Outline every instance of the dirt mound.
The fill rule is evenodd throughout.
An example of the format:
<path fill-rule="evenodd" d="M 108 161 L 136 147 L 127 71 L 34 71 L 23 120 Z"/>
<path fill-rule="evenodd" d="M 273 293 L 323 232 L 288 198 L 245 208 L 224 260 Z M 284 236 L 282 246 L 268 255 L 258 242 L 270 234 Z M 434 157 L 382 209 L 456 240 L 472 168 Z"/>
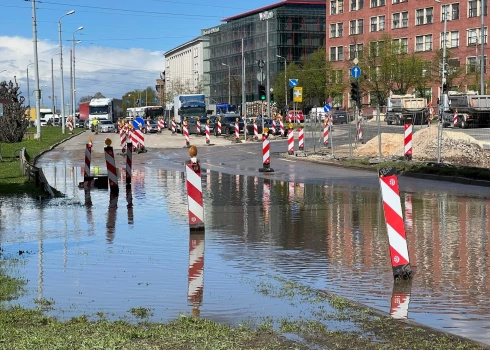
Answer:
<path fill-rule="evenodd" d="M 482 149 L 480 142 L 468 135 L 461 132 L 443 131 L 442 137 L 441 160 L 448 163 L 469 165 L 474 166 L 486 166 L 490 165 L 490 158 L 487 152 Z M 413 149 L 413 160 L 430 161 L 437 160 L 437 127 L 418 129 L 413 135 L 412 143 Z M 382 133 L 381 137 L 383 157 L 401 157 L 404 155 L 403 134 Z M 374 137 L 365 144 L 358 147 L 353 153 L 357 156 L 361 156 L 374 157 L 378 156 L 378 138 Z"/>

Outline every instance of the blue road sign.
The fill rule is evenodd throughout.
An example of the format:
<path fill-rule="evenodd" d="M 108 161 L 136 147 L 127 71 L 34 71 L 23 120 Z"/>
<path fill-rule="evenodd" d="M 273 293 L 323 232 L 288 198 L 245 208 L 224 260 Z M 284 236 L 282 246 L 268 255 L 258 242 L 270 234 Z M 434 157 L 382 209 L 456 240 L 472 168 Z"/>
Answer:
<path fill-rule="evenodd" d="M 351 69 L 351 76 L 356 79 L 360 77 L 361 73 L 361 68 L 357 66 L 353 66 Z"/>
<path fill-rule="evenodd" d="M 139 125 L 144 126 L 144 120 L 142 118 L 138 117 L 132 120 L 132 125 L 133 123 L 134 128 L 139 129 Z"/>
<path fill-rule="evenodd" d="M 331 106 L 327 103 L 324 107 L 324 112 L 329 112 L 331 108 Z"/>
<path fill-rule="evenodd" d="M 289 84 L 291 88 L 292 88 L 296 87 L 298 83 L 298 79 L 289 79 Z"/>

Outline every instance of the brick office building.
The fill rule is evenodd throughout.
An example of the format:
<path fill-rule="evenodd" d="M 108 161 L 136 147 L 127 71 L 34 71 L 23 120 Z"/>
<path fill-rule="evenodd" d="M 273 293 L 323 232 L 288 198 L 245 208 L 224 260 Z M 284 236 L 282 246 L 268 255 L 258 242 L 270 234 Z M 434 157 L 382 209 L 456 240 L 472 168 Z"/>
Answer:
<path fill-rule="evenodd" d="M 443 7 L 447 9 L 447 48 L 451 49 L 452 64 L 464 66 L 466 73 L 479 72 L 481 52 L 480 27 L 481 23 L 480 10 L 480 0 L 444 0 L 442 5 L 434 0 L 330 0 L 327 4 L 327 43 L 326 47 L 328 59 L 332 62 L 333 67 L 342 71 L 342 80 L 348 83 L 349 75 L 349 68 L 353 65 L 352 61 L 355 57 L 369 54 L 368 43 L 377 40 L 382 36 L 388 34 L 395 40 L 409 53 L 414 52 L 420 53 L 424 59 L 434 61 L 438 50 L 443 47 L 443 33 L 444 29 L 443 12 Z M 490 76 L 487 68 L 489 51 L 488 38 L 489 19 L 485 10 L 484 23 L 485 79 L 487 83 Z M 427 97 L 434 100 L 439 98 L 441 82 L 434 81 L 427 92 Z M 352 107 L 348 91 L 343 95 L 344 106 Z M 370 103 L 370 93 L 363 97 L 363 104 Z M 469 87 L 463 82 L 457 87 L 463 91 Z"/>

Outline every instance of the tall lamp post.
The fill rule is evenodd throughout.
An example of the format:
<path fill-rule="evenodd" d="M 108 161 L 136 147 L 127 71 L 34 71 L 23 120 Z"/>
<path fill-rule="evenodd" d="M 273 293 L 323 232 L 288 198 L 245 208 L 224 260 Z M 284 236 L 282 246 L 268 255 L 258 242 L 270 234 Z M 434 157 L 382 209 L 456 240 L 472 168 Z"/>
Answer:
<path fill-rule="evenodd" d="M 63 66 L 62 40 L 61 19 L 66 16 L 73 14 L 76 11 L 72 10 L 59 18 L 58 24 L 59 44 L 60 65 L 60 69 L 61 91 L 61 102 L 60 100 L 61 108 L 61 114 L 62 132 L 64 135 L 65 131 L 65 113 L 64 92 L 64 87 Z"/>
<path fill-rule="evenodd" d="M 73 104 L 72 102 L 73 107 L 72 114 L 72 118 L 75 118 L 76 108 L 76 94 L 75 73 L 75 44 L 81 43 L 81 41 L 79 41 L 75 42 L 75 33 L 84 29 L 85 28 L 81 25 L 78 29 L 73 32 L 72 37 L 72 50 L 73 58 L 72 56 L 73 62 L 72 60 L 73 77 L 72 94 L 72 98 Z"/>
<path fill-rule="evenodd" d="M 39 74 L 39 66 L 37 41 L 37 30 L 36 9 L 35 0 L 30 0 L 32 5 L 32 16 L 33 44 L 34 58 L 35 80 L 35 88 L 36 114 L 36 123 L 37 128 L 36 139 L 41 139 L 40 114 L 40 97 Z"/>
<path fill-rule="evenodd" d="M 285 81 L 284 79 L 285 93 L 285 114 L 288 105 L 287 92 L 287 62 L 286 58 L 279 55 L 276 55 L 277 59 L 278 58 L 284 59 L 284 73 Z"/>
<path fill-rule="evenodd" d="M 485 0 L 480 0 L 481 10 L 480 9 L 481 21 L 480 34 L 481 38 L 480 43 L 481 41 L 481 49 L 480 70 L 480 94 L 483 95 L 485 94 L 484 77 L 485 68 L 485 64 L 484 47 L 485 41 L 484 28 L 485 30 L 484 24 Z M 488 0 L 487 1 L 487 9 L 488 7 Z M 488 44 L 488 39 L 487 42 Z"/>
<path fill-rule="evenodd" d="M 439 113 L 440 117 L 438 132 L 438 144 L 437 163 L 440 163 L 441 159 L 441 142 L 442 126 L 444 122 L 444 118 L 443 113 L 446 100 L 444 93 L 444 89 L 446 82 L 446 58 L 447 36 L 447 6 L 442 5 L 441 0 L 434 0 L 441 4 L 441 10 L 444 22 L 443 33 L 444 37 L 443 46 L 442 69 L 442 77 L 441 96 L 440 103 L 439 107 L 440 111 Z"/>
<path fill-rule="evenodd" d="M 231 66 L 225 63 L 222 63 L 223 66 L 228 66 L 229 73 L 228 76 L 228 104 L 231 105 Z"/>
<path fill-rule="evenodd" d="M 273 18 L 275 14 L 271 11 L 265 11 L 260 13 L 259 14 L 259 19 L 261 20 L 265 20 L 266 22 L 266 75 L 267 81 L 266 85 L 267 107 L 267 114 L 269 118 L 271 118 L 270 107 L 270 80 L 269 57 L 269 19 Z"/>

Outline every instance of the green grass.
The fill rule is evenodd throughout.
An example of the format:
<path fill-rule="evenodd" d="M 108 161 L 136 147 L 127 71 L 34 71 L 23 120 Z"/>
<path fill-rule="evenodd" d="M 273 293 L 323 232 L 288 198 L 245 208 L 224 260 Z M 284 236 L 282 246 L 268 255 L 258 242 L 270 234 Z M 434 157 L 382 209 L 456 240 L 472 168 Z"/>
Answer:
<path fill-rule="evenodd" d="M 40 194 L 42 189 L 35 188 L 34 184 L 27 182 L 26 177 L 22 176 L 20 169 L 19 156 L 19 152 L 21 148 L 26 148 L 27 155 L 28 159 L 32 161 L 35 156 L 48 149 L 53 145 L 71 136 L 67 133 L 62 135 L 60 127 L 43 127 L 41 130 L 42 140 L 27 140 L 17 143 L 1 143 L 1 153 L 3 160 L 0 164 L 0 194 Z M 73 133 L 77 134 L 85 130 L 80 128 L 75 128 Z M 36 132 L 36 128 L 29 128 L 27 132 Z"/>

